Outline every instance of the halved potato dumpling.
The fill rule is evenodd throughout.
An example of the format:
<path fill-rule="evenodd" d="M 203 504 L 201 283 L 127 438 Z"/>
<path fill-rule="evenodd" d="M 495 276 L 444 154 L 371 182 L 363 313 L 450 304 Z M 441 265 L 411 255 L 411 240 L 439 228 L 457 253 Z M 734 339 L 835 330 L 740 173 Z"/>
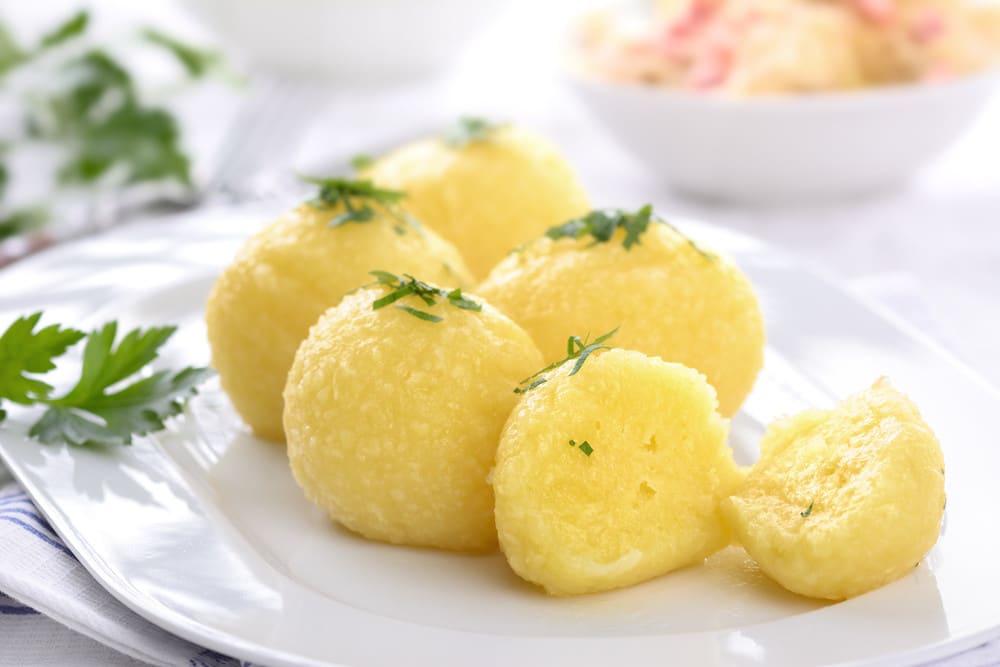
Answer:
<path fill-rule="evenodd" d="M 629 586 L 701 560 L 730 541 L 718 504 L 739 484 L 740 473 L 727 446 L 727 422 L 718 413 L 715 393 L 704 377 L 692 369 L 635 352 L 617 349 L 592 355 L 575 375 L 569 375 L 575 362 L 568 362 L 548 375 L 547 382 L 527 391 L 507 422 L 499 446 L 493 480 L 500 545 L 515 573 L 556 595 L 588 593 Z"/>
<path fill-rule="evenodd" d="M 739 491 L 723 504 L 739 540 L 765 573 L 791 591 L 811 597 L 839 600 L 856 596 L 886 584 L 912 571 L 938 539 L 945 502 L 943 457 L 939 443 L 911 401 L 882 378 L 868 390 L 848 398 L 832 410 L 811 410 L 774 423 L 768 430 L 761 444 L 761 456 Z"/>

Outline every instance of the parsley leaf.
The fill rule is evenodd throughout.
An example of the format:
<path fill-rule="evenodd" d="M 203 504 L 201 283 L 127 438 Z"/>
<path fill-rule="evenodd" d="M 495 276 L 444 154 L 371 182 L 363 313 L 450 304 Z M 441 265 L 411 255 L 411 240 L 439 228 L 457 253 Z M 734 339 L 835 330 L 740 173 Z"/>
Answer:
<path fill-rule="evenodd" d="M 507 125 L 504 123 L 496 123 L 480 117 L 463 116 L 455 124 L 445 132 L 443 139 L 447 145 L 453 148 L 461 148 L 471 143 L 487 140 L 499 129 Z"/>
<path fill-rule="evenodd" d="M 79 133 L 76 156 L 62 167 L 59 177 L 65 182 L 91 182 L 99 179 L 115 167 L 122 168 L 127 184 L 172 179 L 185 185 L 190 185 L 190 165 L 188 157 L 181 151 L 179 144 L 179 132 L 173 117 L 164 110 L 144 108 L 134 105 L 125 105 L 101 121 L 87 126 Z"/>
<path fill-rule="evenodd" d="M 58 172 L 61 183 L 86 184 L 96 182 L 110 174 L 116 174 L 127 184 L 171 179 L 190 186 L 190 167 L 188 159 L 181 149 L 179 129 L 173 116 L 164 109 L 142 105 L 131 75 L 115 60 L 101 49 L 93 49 L 73 58 L 62 67 L 60 73 L 64 80 L 51 87 L 52 91 L 36 100 L 30 119 L 30 131 L 35 138 L 58 141 L 67 147 L 69 156 Z"/>
<path fill-rule="evenodd" d="M 434 306 L 441 297 L 456 308 L 478 312 L 482 310 L 481 304 L 463 295 L 460 288 L 449 290 L 437 287 L 417 279 L 411 275 L 407 274 L 400 276 L 384 271 L 371 271 L 370 274 L 376 278 L 377 284 L 385 286 L 391 289 L 389 293 L 373 301 L 372 310 L 378 310 L 408 296 L 414 296 L 422 300 L 425 305 Z M 403 305 L 397 305 L 395 307 L 423 320 L 431 322 L 439 322 L 444 319 L 427 312 Z"/>
<path fill-rule="evenodd" d="M 652 205 L 648 204 L 631 213 L 620 209 L 598 209 L 549 229 L 545 235 L 554 240 L 565 238 L 579 239 L 589 235 L 594 239 L 592 245 L 610 241 L 618 229 L 625 229 L 625 235 L 622 244 L 627 251 L 633 246 L 641 243 L 641 237 L 648 229 L 651 223 L 661 224 L 665 225 L 686 240 L 691 247 L 706 259 L 714 260 L 715 256 L 701 248 L 691 239 L 682 234 L 677 228 L 668 222 L 654 215 Z"/>
<path fill-rule="evenodd" d="M 580 371 L 589 356 L 598 350 L 610 349 L 610 346 L 603 344 L 615 334 L 619 328 L 617 327 L 611 331 L 600 336 L 592 342 L 588 339 L 582 339 L 578 336 L 570 336 L 567 340 L 567 356 L 549 365 L 532 375 L 522 380 L 514 390 L 515 394 L 522 394 L 535 388 L 548 381 L 544 375 L 570 361 L 576 360 L 568 375 L 572 376 Z"/>
<path fill-rule="evenodd" d="M 49 221 L 50 217 L 49 210 L 41 206 L 30 207 L 15 209 L 0 219 L 0 241 L 4 240 L 41 227 Z"/>
<path fill-rule="evenodd" d="M 18 318 L 0 337 L 0 399 L 24 405 L 29 405 L 48 396 L 52 389 L 50 385 L 36 378 L 28 377 L 27 374 L 43 374 L 55 368 L 54 359 L 64 354 L 66 350 L 84 337 L 84 333 L 75 329 L 64 328 L 56 324 L 35 330 L 43 313 L 37 312 L 31 315 Z M 6 416 L 0 409 L 0 421 Z"/>
<path fill-rule="evenodd" d="M 50 406 L 28 433 L 44 443 L 65 442 L 73 446 L 116 445 L 130 445 L 134 435 L 144 435 L 164 428 L 164 420 L 181 412 L 185 401 L 196 393 L 196 386 L 213 374 L 208 368 L 188 367 L 176 372 L 161 370 L 118 389 L 114 387 L 135 375 L 157 356 L 159 349 L 175 333 L 176 327 L 157 327 L 133 330 L 124 336 L 116 347 L 117 323 L 112 321 L 87 336 L 80 379 L 64 397 L 39 401 Z"/>
<path fill-rule="evenodd" d="M 19 65 L 27 59 L 27 55 L 11 34 L 4 24 L 0 23 L 0 77 L 2 77 L 10 70 Z"/>
<path fill-rule="evenodd" d="M 355 171 L 362 171 L 374 165 L 376 161 L 376 159 L 370 155 L 364 154 L 357 154 L 352 157 L 349 162 L 351 168 Z"/>
<path fill-rule="evenodd" d="M 325 211 L 337 208 L 343 208 L 342 212 L 333 216 L 328 223 L 332 229 L 351 222 L 365 223 L 374 219 L 376 205 L 400 223 L 396 228 L 397 233 L 405 233 L 406 229 L 402 224 L 419 230 L 419 223 L 399 207 L 400 202 L 407 196 L 404 192 L 380 188 L 368 179 L 321 178 L 301 176 L 302 181 L 319 186 L 319 192 L 307 203 L 316 210 Z"/>
<path fill-rule="evenodd" d="M 587 440 L 586 440 L 579 444 L 579 450 L 587 456 L 589 457 L 594 452 L 593 448 Z M 570 439 L 569 444 L 572 448 L 577 446 L 576 440 Z"/>
<path fill-rule="evenodd" d="M 223 61 L 220 53 L 213 50 L 198 48 L 183 42 L 176 38 L 156 29 L 148 28 L 142 32 L 142 37 L 150 43 L 162 47 L 172 54 L 180 63 L 191 78 L 198 79 L 221 67 Z"/>
<path fill-rule="evenodd" d="M 84 33 L 89 25 L 90 15 L 86 10 L 80 10 L 41 38 L 38 48 L 39 52 L 56 46 Z"/>

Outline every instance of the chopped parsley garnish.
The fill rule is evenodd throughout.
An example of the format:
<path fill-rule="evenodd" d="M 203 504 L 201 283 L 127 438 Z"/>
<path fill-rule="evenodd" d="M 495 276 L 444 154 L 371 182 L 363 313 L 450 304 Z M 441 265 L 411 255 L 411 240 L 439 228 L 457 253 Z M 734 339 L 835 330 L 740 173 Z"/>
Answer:
<path fill-rule="evenodd" d="M 471 143 L 489 139 L 494 132 L 506 125 L 506 123 L 496 123 L 480 117 L 465 116 L 460 118 L 455 124 L 445 132 L 443 139 L 447 145 L 453 148 L 461 148 Z"/>
<path fill-rule="evenodd" d="M 396 222 L 393 229 L 400 234 L 405 233 L 408 227 L 419 230 L 419 222 L 400 208 L 400 202 L 407 196 L 404 192 L 377 187 L 372 181 L 367 179 L 323 178 L 301 176 L 303 181 L 319 186 L 319 192 L 307 203 L 316 210 L 325 211 L 340 207 L 343 211 L 331 217 L 328 224 L 332 229 L 351 222 L 365 223 L 375 219 L 376 207 L 392 217 Z"/>
<path fill-rule="evenodd" d="M 589 442 L 586 440 L 579 444 L 579 450 L 587 456 L 589 457 L 594 451 L 592 447 Z M 572 447 L 578 446 L 575 440 L 570 439 L 568 444 Z"/>
<path fill-rule="evenodd" d="M 807 509 L 804 511 L 800 512 L 800 516 L 804 518 L 809 517 L 813 511 L 814 503 L 815 502 L 811 502 Z"/>
<path fill-rule="evenodd" d="M 420 280 L 409 274 L 398 275 L 383 271 L 372 271 L 369 273 L 376 278 L 378 284 L 387 287 L 392 291 L 372 303 L 372 309 L 377 310 L 392 304 L 408 296 L 414 296 L 422 300 L 427 307 L 435 306 L 440 298 L 457 308 L 479 312 L 483 309 L 481 304 L 463 295 L 461 288 L 443 289 Z M 434 323 L 441 322 L 443 318 L 422 310 L 404 305 L 395 305 L 393 306 L 422 320 Z"/>
<path fill-rule="evenodd" d="M 180 413 L 187 399 L 197 393 L 196 387 L 213 374 L 208 368 L 188 367 L 177 371 L 161 370 L 142 376 L 143 369 L 158 356 L 159 350 L 175 332 L 176 327 L 157 327 L 131 330 L 116 344 L 117 322 L 111 322 L 88 334 L 75 329 L 52 325 L 36 330 L 41 312 L 16 320 L 0 337 L 0 399 L 24 405 L 44 405 L 47 409 L 29 430 L 29 435 L 46 444 L 62 442 L 75 446 L 103 446 L 130 445 L 134 436 L 162 430 L 166 419 Z M 52 386 L 37 377 L 54 369 L 54 360 L 86 337 L 79 380 L 64 396 L 51 398 Z M 0 418 L 7 416 L 0 410 Z"/>
<path fill-rule="evenodd" d="M 531 390 L 547 382 L 545 374 L 572 360 L 576 360 L 568 375 L 572 376 L 579 372 L 587 359 L 594 351 L 611 348 L 602 344 L 611 338 L 618 330 L 618 326 L 611 331 L 597 338 L 592 342 L 587 339 L 582 339 L 578 336 L 570 336 L 567 340 L 567 356 L 560 360 L 549 365 L 532 375 L 522 380 L 518 387 L 514 389 L 514 393 L 521 394 Z"/>
<path fill-rule="evenodd" d="M 593 240 L 593 245 L 610 241 L 618 229 L 625 229 L 625 234 L 622 244 L 627 251 L 634 245 L 641 244 L 641 238 L 651 223 L 665 225 L 687 241 L 692 248 L 709 261 L 716 259 L 714 255 L 704 250 L 691 239 L 683 234 L 672 224 L 654 215 L 652 205 L 648 204 L 631 213 L 621 209 L 596 209 L 581 217 L 570 220 L 560 225 L 550 228 L 546 233 L 547 237 L 554 240 L 565 238 L 579 239 L 589 235 Z"/>
<path fill-rule="evenodd" d="M 376 159 L 370 155 L 364 154 L 357 154 L 350 159 L 349 163 L 351 168 L 355 171 L 361 171 L 375 165 Z"/>

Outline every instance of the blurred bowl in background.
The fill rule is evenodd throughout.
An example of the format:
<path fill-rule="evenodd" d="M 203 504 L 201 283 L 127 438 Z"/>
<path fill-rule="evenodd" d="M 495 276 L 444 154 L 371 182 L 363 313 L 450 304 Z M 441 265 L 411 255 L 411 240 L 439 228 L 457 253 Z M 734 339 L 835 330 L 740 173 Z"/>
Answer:
<path fill-rule="evenodd" d="M 704 198 L 752 203 L 782 203 L 807 200 L 831 200 L 879 191 L 899 184 L 946 149 L 966 130 L 996 91 L 1000 72 L 992 71 L 940 83 L 891 87 L 856 92 L 748 98 L 728 98 L 632 84 L 607 83 L 572 74 L 570 83 L 580 98 L 611 134 L 674 189 Z"/>
<path fill-rule="evenodd" d="M 255 0 L 183 0 L 191 13 L 222 39 L 241 51 L 253 65 L 269 72 L 299 77 L 319 78 L 356 83 L 381 83 L 437 73 L 453 63 L 465 48 L 483 31 L 510 0 Z"/>

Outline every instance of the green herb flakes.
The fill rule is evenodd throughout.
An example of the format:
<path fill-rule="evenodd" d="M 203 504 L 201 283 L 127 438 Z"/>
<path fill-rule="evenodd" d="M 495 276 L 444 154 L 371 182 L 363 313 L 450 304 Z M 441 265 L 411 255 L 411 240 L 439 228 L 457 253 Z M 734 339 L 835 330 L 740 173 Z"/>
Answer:
<path fill-rule="evenodd" d="M 523 394 L 547 382 L 545 374 L 572 360 L 576 361 L 568 375 L 572 376 L 579 372 L 587 359 L 593 352 L 603 349 L 610 349 L 610 346 L 602 345 L 618 331 L 618 326 L 616 328 L 591 342 L 587 339 L 582 339 L 578 336 L 570 336 L 567 340 L 567 356 L 560 360 L 549 365 L 532 375 L 522 380 L 514 390 L 515 394 Z"/>
<path fill-rule="evenodd" d="M 392 291 L 372 302 L 372 309 L 377 310 L 410 296 L 418 298 L 428 307 L 436 305 L 441 298 L 456 308 L 478 312 L 482 310 L 481 304 L 463 295 L 461 288 L 443 289 L 419 280 L 407 273 L 400 276 L 384 271 L 370 271 L 379 284 L 387 287 Z M 404 305 L 394 306 L 422 320 L 434 323 L 440 322 L 444 319 L 423 310 Z"/>
<path fill-rule="evenodd" d="M 668 222 L 654 215 L 652 205 L 648 204 L 631 213 L 620 209 L 596 209 L 582 217 L 573 219 L 549 229 L 546 233 L 547 237 L 554 240 L 565 238 L 578 239 L 589 236 L 593 239 L 593 245 L 610 241 L 618 229 L 624 229 L 625 235 L 622 244 L 626 250 L 630 250 L 632 246 L 640 244 L 642 235 L 647 231 L 651 223 L 665 225 L 686 240 L 693 249 L 709 261 L 714 260 L 715 256 L 703 249 Z"/>
<path fill-rule="evenodd" d="M 496 123 L 480 117 L 465 116 L 461 118 L 444 134 L 443 139 L 447 145 L 453 148 L 461 148 L 471 143 L 487 140 L 499 129 L 505 126 L 505 123 Z"/>

